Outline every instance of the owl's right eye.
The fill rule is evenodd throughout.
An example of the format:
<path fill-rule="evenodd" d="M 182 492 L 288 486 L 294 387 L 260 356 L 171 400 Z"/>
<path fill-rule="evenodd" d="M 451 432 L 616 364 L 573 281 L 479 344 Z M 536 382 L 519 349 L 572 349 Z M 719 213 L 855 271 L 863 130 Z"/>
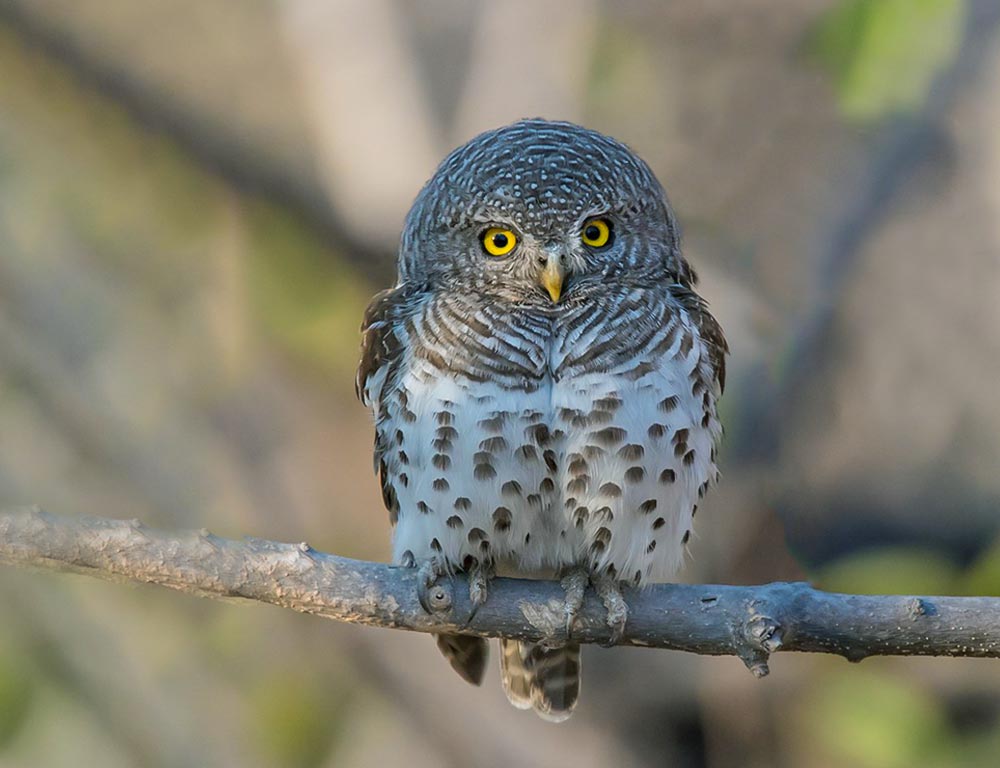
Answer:
<path fill-rule="evenodd" d="M 494 256 L 503 256 L 511 252 L 517 244 L 517 236 L 510 230 L 497 227 L 491 227 L 485 231 L 482 237 L 482 244 L 487 253 Z"/>

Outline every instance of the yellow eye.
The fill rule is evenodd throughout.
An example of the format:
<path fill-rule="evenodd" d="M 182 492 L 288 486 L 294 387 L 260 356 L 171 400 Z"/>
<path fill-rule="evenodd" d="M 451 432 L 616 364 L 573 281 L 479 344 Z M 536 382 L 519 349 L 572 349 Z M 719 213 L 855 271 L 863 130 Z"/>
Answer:
<path fill-rule="evenodd" d="M 607 219 L 600 218 L 590 220 L 585 224 L 581 233 L 581 238 L 584 244 L 593 248 L 600 248 L 609 244 L 612 237 L 612 232 L 610 223 Z"/>
<path fill-rule="evenodd" d="M 511 252 L 517 244 L 517 236 L 510 230 L 496 227 L 492 227 L 485 232 L 482 239 L 484 249 L 490 254 L 494 256 L 502 256 Z"/>

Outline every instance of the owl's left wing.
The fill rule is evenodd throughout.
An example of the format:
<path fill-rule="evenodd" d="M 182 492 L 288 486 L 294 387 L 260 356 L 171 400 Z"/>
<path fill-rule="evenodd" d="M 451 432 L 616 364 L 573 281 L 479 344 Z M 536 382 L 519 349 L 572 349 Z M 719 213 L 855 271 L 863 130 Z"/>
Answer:
<path fill-rule="evenodd" d="M 708 361 L 715 381 L 719 387 L 719 395 L 724 391 L 726 378 L 726 356 L 730 351 L 721 326 L 710 312 L 706 301 L 691 288 L 681 284 L 670 285 L 670 293 L 684 308 L 697 326 L 699 335 L 708 352 Z"/>

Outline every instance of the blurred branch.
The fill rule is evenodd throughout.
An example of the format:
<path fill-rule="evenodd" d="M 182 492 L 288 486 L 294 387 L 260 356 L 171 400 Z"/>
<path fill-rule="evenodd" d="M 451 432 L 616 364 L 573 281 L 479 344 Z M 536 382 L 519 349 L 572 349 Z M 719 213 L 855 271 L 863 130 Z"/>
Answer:
<path fill-rule="evenodd" d="M 295 545 L 250 538 L 235 542 L 202 532 L 174 533 L 147 528 L 138 521 L 57 517 L 34 508 L 0 513 L 0 564 L 64 570 L 103 577 L 156 584 L 206 597 L 256 600 L 345 622 L 423 632 L 450 632 L 536 641 L 564 639 L 563 591 L 557 582 L 499 579 L 492 581 L 489 601 L 472 617 L 463 579 L 442 582 L 431 594 L 438 611 L 434 616 L 422 610 L 416 595 L 416 570 L 342 558 L 317 552 L 304 543 Z M 776 650 L 835 653 L 855 662 L 872 655 L 908 655 L 1000 657 L 1000 597 L 931 597 L 846 595 L 821 592 L 804 583 L 776 583 L 753 587 L 706 585 L 659 585 L 626 595 L 631 609 L 622 645 L 664 648 L 713 655 L 738 655 L 758 678 L 768 673 L 768 656 Z M 606 643 L 610 638 L 601 602 L 589 593 L 573 636 L 580 643 Z"/>

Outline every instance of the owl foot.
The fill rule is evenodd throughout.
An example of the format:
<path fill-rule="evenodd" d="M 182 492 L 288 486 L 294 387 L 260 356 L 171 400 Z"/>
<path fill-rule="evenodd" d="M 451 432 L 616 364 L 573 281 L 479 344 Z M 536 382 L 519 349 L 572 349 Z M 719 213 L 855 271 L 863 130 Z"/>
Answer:
<path fill-rule="evenodd" d="M 616 645 L 623 636 L 628 616 L 628 606 L 621 592 L 621 582 L 606 573 L 595 577 L 593 581 L 596 590 L 607 610 L 607 624 L 612 631 L 607 647 Z"/>
<path fill-rule="evenodd" d="M 574 568 L 565 573 L 560 583 L 566 594 L 564 609 L 566 622 L 565 626 L 567 639 L 571 637 L 578 616 L 582 608 L 585 592 L 591 578 L 585 568 Z"/>
<path fill-rule="evenodd" d="M 417 574 L 417 595 L 421 606 L 427 613 L 438 614 L 446 612 L 452 606 L 452 593 L 450 588 L 438 583 L 442 576 L 450 575 L 447 565 L 443 559 L 436 556 L 422 562 L 419 566 Z"/>
<path fill-rule="evenodd" d="M 488 563 L 477 562 L 468 572 L 469 595 L 471 607 L 467 623 L 471 622 L 481 606 L 486 602 L 488 595 L 488 585 L 494 574 L 492 566 Z"/>

